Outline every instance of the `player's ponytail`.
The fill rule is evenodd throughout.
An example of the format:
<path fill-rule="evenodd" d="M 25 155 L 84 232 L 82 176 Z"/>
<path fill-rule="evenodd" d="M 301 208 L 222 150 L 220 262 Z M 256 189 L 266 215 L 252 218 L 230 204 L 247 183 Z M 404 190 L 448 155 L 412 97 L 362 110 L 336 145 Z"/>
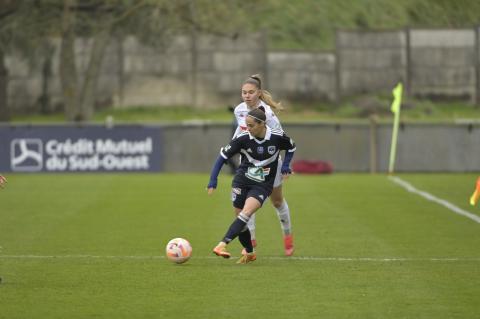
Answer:
<path fill-rule="evenodd" d="M 262 89 L 262 82 L 259 74 L 256 74 L 249 76 L 247 80 L 243 83 L 245 84 L 247 83 L 255 85 L 260 91 L 260 99 L 263 101 L 272 108 L 275 113 L 277 113 L 284 109 L 280 102 L 275 101 L 272 96 L 271 93 L 266 90 Z"/>
<path fill-rule="evenodd" d="M 274 112 L 277 113 L 283 110 L 284 109 L 280 102 L 273 100 L 271 93 L 266 90 L 263 90 L 262 88 L 260 98 L 262 100 L 273 109 Z"/>

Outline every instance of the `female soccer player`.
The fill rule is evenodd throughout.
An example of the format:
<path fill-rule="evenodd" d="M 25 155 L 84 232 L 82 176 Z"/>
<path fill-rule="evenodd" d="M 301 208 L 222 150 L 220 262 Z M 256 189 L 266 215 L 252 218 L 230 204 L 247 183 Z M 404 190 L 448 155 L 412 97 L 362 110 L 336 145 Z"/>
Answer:
<path fill-rule="evenodd" d="M 256 260 L 256 255 L 253 249 L 250 232 L 246 224 L 254 213 L 261 207 L 263 203 L 272 193 L 275 178 L 277 173 L 280 150 L 286 150 L 286 155 L 280 170 L 286 178 L 291 172 L 289 165 L 296 148 L 294 143 L 283 131 L 269 128 L 266 124 L 266 115 L 261 109 L 255 109 L 247 113 L 245 123 L 248 131 L 242 132 L 220 151 L 220 155 L 216 161 L 211 173 L 210 180 L 207 187 L 210 196 L 217 186 L 217 177 L 224 163 L 235 154 L 242 154 L 242 161 L 232 181 L 232 199 L 235 213 L 237 217 L 230 226 L 223 239 L 212 251 L 217 255 L 229 259 L 231 255 L 226 249 L 227 244 L 238 236 L 240 241 L 246 252 L 237 263 L 246 263 Z"/>
<path fill-rule="evenodd" d="M 280 122 L 274 111 L 279 111 L 283 108 L 279 103 L 274 101 L 271 95 L 268 91 L 262 89 L 261 80 L 259 75 L 252 75 L 244 82 L 241 89 L 243 102 L 235 108 L 234 113 L 237 120 L 238 126 L 236 131 L 234 137 L 247 129 L 245 122 L 246 116 L 249 111 L 258 108 L 264 110 L 266 117 L 266 125 L 272 129 L 282 129 Z M 280 223 L 283 232 L 285 255 L 291 256 L 294 250 L 293 237 L 291 230 L 291 222 L 289 206 L 283 196 L 282 191 L 282 180 L 280 170 L 277 170 L 277 175 L 275 178 L 273 191 L 270 198 L 272 203 L 276 210 Z M 255 220 L 254 214 L 248 223 L 248 227 L 251 233 L 253 246 L 256 247 Z M 282 160 L 279 157 L 279 168 L 282 164 Z"/>
<path fill-rule="evenodd" d="M 1 175 L 0 176 L 0 188 L 3 188 L 5 185 L 7 181 L 5 177 Z"/>

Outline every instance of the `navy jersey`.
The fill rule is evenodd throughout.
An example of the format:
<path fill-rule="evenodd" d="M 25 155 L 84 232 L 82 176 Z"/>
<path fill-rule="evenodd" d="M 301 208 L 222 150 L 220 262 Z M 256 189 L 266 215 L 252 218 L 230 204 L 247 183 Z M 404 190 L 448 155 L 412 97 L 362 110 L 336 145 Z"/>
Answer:
<path fill-rule="evenodd" d="M 262 185 L 271 190 L 275 179 L 279 155 L 281 150 L 289 152 L 294 152 L 296 148 L 293 140 L 286 135 L 282 130 L 274 129 L 267 127 L 265 136 L 263 140 L 259 140 L 253 136 L 247 131 L 240 134 L 227 145 L 221 149 L 220 154 L 224 159 L 228 159 L 237 154 L 242 154 L 242 160 L 233 181 L 233 185 L 242 185 L 257 184 Z"/>

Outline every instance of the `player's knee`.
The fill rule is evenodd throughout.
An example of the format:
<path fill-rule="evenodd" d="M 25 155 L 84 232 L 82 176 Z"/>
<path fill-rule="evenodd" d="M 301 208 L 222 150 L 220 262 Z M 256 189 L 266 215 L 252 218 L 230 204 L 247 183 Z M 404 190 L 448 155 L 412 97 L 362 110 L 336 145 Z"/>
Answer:
<path fill-rule="evenodd" d="M 283 197 L 279 196 L 281 197 L 271 197 L 271 201 L 274 207 L 276 208 L 280 208 L 282 206 L 284 199 L 283 201 Z"/>

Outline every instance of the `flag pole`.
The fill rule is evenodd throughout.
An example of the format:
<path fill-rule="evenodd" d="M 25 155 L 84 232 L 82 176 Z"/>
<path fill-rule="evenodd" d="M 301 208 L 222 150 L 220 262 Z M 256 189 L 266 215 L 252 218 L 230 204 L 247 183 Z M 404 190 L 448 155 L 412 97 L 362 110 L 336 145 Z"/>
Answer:
<path fill-rule="evenodd" d="M 398 135 L 398 131 L 400 116 L 400 109 L 403 91 L 403 87 L 402 83 L 398 83 L 396 87 L 392 91 L 394 98 L 391 106 L 391 110 L 394 114 L 394 121 L 393 125 L 392 134 L 391 146 L 389 164 L 388 173 L 393 175 L 394 171 L 394 167 L 396 154 L 396 150 Z"/>

